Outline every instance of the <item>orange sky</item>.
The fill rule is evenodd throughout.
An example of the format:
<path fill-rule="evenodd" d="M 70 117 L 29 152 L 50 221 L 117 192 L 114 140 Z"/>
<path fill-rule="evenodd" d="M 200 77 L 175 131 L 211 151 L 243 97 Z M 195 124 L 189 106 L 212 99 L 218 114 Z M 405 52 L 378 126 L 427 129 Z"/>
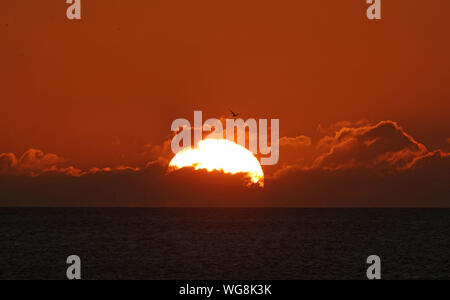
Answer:
<path fill-rule="evenodd" d="M 22 153 L 32 147 L 60 155 L 81 167 L 133 164 L 134 154 L 143 151 L 144 144 L 160 144 L 169 134 L 171 121 L 182 116 L 191 119 L 194 109 L 202 109 L 207 116 L 217 117 L 226 114 L 229 106 L 249 117 L 281 118 L 281 136 L 314 135 L 318 124 L 326 126 L 342 120 L 356 121 L 365 118 L 375 122 L 383 120 L 395 120 L 418 140 L 433 149 L 444 146 L 449 135 L 450 89 L 450 2 L 446 0 L 418 1 L 407 0 L 383 1 L 383 21 L 370 22 L 365 18 L 366 1 L 324 0 L 319 1 L 255 0 L 157 0 L 109 0 L 83 1 L 82 21 L 68 21 L 65 15 L 66 5 L 64 0 L 44 1 L 5 1 L 0 8 L 0 97 L 2 114 L 0 120 L 0 152 Z"/>

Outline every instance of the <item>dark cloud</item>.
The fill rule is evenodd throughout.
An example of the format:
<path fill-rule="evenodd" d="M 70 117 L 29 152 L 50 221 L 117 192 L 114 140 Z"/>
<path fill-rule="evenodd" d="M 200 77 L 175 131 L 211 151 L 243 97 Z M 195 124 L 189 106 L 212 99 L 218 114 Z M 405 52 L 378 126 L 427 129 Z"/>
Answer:
<path fill-rule="evenodd" d="M 297 149 L 311 146 L 312 142 L 311 138 L 303 135 L 295 137 L 281 137 L 279 143 L 280 143 L 280 147 L 291 148 Z"/>
<path fill-rule="evenodd" d="M 81 171 L 73 167 L 62 167 L 62 164 L 67 161 L 55 154 L 47 154 L 40 150 L 34 149 L 28 149 L 21 157 L 17 158 L 15 154 L 9 153 L 0 154 L 0 174 L 19 175 L 39 176 L 44 173 L 48 172 L 67 173 L 75 176 L 77 174 Z"/>
<path fill-rule="evenodd" d="M 48 173 L 37 177 L 21 176 L 0 177 L 1 205 L 16 206 L 152 206 L 187 207 L 191 206 L 272 207 L 340 207 L 344 206 L 367 207 L 423 206 L 450 207 L 449 168 L 449 160 L 436 154 L 423 159 L 412 169 L 400 174 L 390 174 L 382 175 L 365 168 L 341 170 L 294 170 L 284 173 L 278 178 L 267 179 L 264 188 L 254 186 L 250 188 L 245 185 L 245 178 L 240 175 L 228 175 L 218 172 L 195 171 L 189 168 L 183 169 L 167 174 L 166 169 L 157 164 L 138 171 L 128 170 L 115 170 L 103 173 L 89 174 L 80 177 L 64 176 L 54 173 Z"/>
<path fill-rule="evenodd" d="M 164 166 L 168 166 L 173 155 L 171 149 L 171 139 L 169 139 L 164 141 L 161 145 L 153 145 L 149 144 L 145 146 L 145 150 L 142 154 L 142 155 L 146 160 L 147 167 L 148 166 L 154 164 L 160 164 Z"/>
<path fill-rule="evenodd" d="M 442 167 L 450 173 L 450 153 L 445 152 L 441 150 L 437 150 L 432 152 L 429 152 L 421 156 L 416 157 L 407 167 L 407 169 L 419 169 L 423 168 L 428 167 L 436 168 L 436 170 L 441 169 Z"/>
<path fill-rule="evenodd" d="M 292 148 L 280 143 L 280 166 L 275 171 L 274 176 L 279 176 L 284 172 L 300 169 L 305 170 L 340 170 L 360 168 L 372 169 L 383 173 L 397 172 L 411 168 L 418 159 L 431 153 L 426 146 L 416 140 L 403 129 L 398 123 L 391 121 L 383 121 L 376 124 L 370 124 L 365 121 L 360 121 L 355 123 L 341 122 L 326 129 L 321 129 L 319 137 L 308 143 L 298 143 L 304 147 L 297 147 L 295 152 Z M 286 139 L 292 142 L 296 139 Z M 308 140 L 299 138 L 299 140 Z"/>
<path fill-rule="evenodd" d="M 4 154 L 0 154 L 0 174 L 9 174 L 17 164 L 17 160 L 15 155 L 11 153 L 2 153 Z"/>
<path fill-rule="evenodd" d="M 84 170 L 68 165 L 66 160 L 54 154 L 46 154 L 40 150 L 30 149 L 18 158 L 12 153 L 0 154 L 0 205 L 67 206 L 301 206 L 323 207 L 336 206 L 450 206 L 450 154 L 443 149 L 431 151 L 411 136 L 397 122 L 385 121 L 374 124 L 363 121 L 355 123 L 343 122 L 320 131 L 320 136 L 313 138 L 304 136 L 280 138 L 280 164 L 271 168 L 263 168 L 267 175 L 264 188 L 246 186 L 247 179 L 241 175 L 226 175 L 220 172 L 195 171 L 187 168 L 168 173 L 167 165 L 171 157 L 170 140 L 160 145 L 148 145 L 143 155 L 148 162 L 139 167 L 124 166 Z"/>
<path fill-rule="evenodd" d="M 140 169 L 126 166 L 119 166 L 112 168 L 108 167 L 104 168 L 97 168 L 95 167 L 85 171 L 73 166 L 67 165 L 67 160 L 55 154 L 49 153 L 44 153 L 43 151 L 35 149 L 29 149 L 18 158 L 12 153 L 6 153 L 0 154 L 0 174 L 8 176 L 14 175 L 17 176 L 22 175 L 34 177 L 41 176 L 45 174 L 56 174 L 75 177 L 79 177 L 90 174 L 109 172 L 116 170 L 120 171 L 123 170 L 131 170 L 136 171 Z"/>
<path fill-rule="evenodd" d="M 366 126 L 371 124 L 370 120 L 364 119 L 360 119 L 362 120 L 354 121 L 340 121 L 332 124 L 327 127 L 323 127 L 320 123 L 317 128 L 318 133 L 324 136 L 327 135 L 333 135 L 337 132 L 344 128 L 356 128 Z"/>
<path fill-rule="evenodd" d="M 266 178 L 270 178 L 277 175 L 277 174 L 291 168 L 302 168 L 310 165 L 315 157 L 316 153 L 313 147 L 313 143 L 311 138 L 303 135 L 295 137 L 281 137 L 279 141 L 279 152 L 280 154 L 278 164 L 273 166 L 263 166 L 263 168 Z"/>
<path fill-rule="evenodd" d="M 359 127 L 343 127 L 333 136 L 326 137 L 321 140 L 318 145 L 318 149 L 325 149 L 326 153 L 318 157 L 315 161 L 313 167 L 327 169 L 341 169 L 359 167 L 375 167 L 401 169 L 407 167 L 415 158 L 423 155 L 428 152 L 427 148 L 409 135 L 396 122 L 388 121 L 384 121 L 374 125 L 370 125 Z"/>

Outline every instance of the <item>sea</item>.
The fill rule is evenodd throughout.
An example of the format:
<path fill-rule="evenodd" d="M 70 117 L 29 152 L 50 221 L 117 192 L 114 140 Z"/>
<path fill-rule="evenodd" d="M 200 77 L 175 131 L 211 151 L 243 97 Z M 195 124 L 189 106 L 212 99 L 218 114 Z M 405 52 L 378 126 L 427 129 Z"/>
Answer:
<path fill-rule="evenodd" d="M 81 260 L 82 279 L 89 280 L 103 279 L 188 280 L 319 280 L 367 279 L 368 257 L 374 255 L 379 256 L 382 279 L 450 279 L 450 209 L 415 209 L 393 208 L 380 209 L 348 208 L 183 208 L 0 208 L 0 279 L 66 279 L 67 257 L 76 254 Z"/>

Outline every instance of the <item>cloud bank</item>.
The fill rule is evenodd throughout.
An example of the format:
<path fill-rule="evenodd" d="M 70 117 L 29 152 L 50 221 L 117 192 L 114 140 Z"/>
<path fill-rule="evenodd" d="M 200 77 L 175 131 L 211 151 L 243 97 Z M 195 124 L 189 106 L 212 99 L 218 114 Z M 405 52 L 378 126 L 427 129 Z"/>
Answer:
<path fill-rule="evenodd" d="M 0 205 L 7 206 L 213 206 L 272 206 L 291 207 L 368 206 L 372 207 L 409 206 L 450 207 L 450 154 L 444 149 L 431 150 L 408 134 L 399 124 L 393 121 L 384 121 L 373 124 L 365 120 L 357 122 L 341 122 L 326 128 L 319 127 L 316 137 L 302 136 L 280 138 L 280 163 L 276 166 L 263 168 L 266 175 L 265 188 L 248 188 L 240 175 L 230 176 L 217 172 L 211 173 L 186 169 L 167 173 L 167 165 L 171 157 L 170 140 L 158 145 L 146 145 L 144 154 L 148 162 L 141 166 L 123 166 L 82 170 L 69 164 L 64 158 L 31 148 L 19 157 L 12 153 L 0 153 Z"/>

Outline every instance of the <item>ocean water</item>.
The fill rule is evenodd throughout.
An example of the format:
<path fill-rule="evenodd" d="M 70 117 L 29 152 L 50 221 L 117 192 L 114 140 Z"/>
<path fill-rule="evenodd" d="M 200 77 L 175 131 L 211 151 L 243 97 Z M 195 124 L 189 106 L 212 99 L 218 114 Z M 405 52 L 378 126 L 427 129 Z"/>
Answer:
<path fill-rule="evenodd" d="M 382 278 L 387 279 L 450 279 L 450 209 L 233 209 L 223 208 L 185 209 L 166 208 L 0 208 L 0 279 L 65 279 L 67 266 L 66 259 L 69 255 L 79 255 L 82 261 L 82 279 L 209 279 L 232 280 L 321 279 L 366 279 L 367 257 L 374 254 L 380 256 L 382 261 Z"/>

